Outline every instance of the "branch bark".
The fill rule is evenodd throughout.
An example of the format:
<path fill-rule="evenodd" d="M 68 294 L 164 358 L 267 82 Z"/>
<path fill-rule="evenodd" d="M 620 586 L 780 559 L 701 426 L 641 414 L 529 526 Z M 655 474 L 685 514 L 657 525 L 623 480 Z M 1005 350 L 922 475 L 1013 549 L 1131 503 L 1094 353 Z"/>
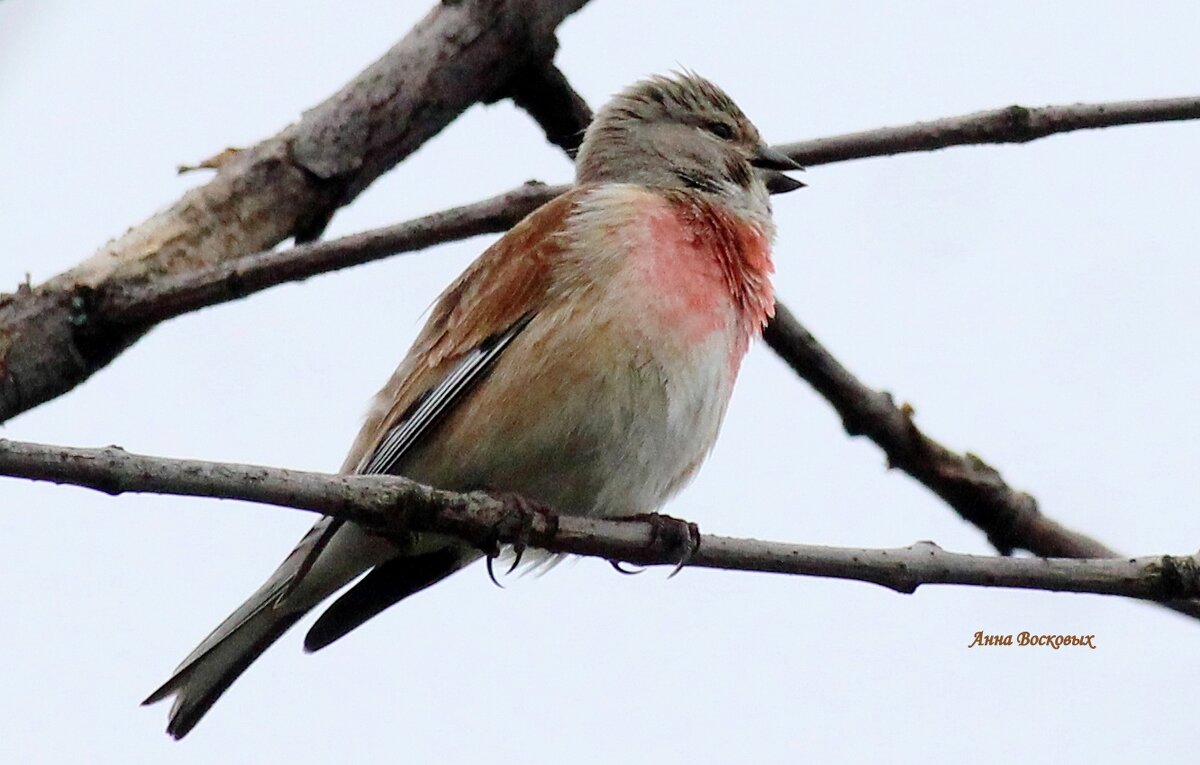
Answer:
<path fill-rule="evenodd" d="M 466 0 L 438 4 L 395 46 L 338 92 L 280 133 L 247 150 L 224 152 L 201 165 L 218 169 L 215 177 L 73 268 L 39 286 L 0 297 L 0 421 L 72 389 L 142 336 L 149 326 L 86 327 L 87 290 L 100 288 L 114 279 L 170 277 L 217 268 L 230 259 L 270 248 L 291 236 L 300 242 L 317 238 L 337 208 L 354 199 L 364 188 L 477 102 L 493 100 L 507 94 L 509 79 L 532 63 L 550 60 L 556 47 L 555 30 L 566 17 L 584 5 L 587 0 Z"/>
<path fill-rule="evenodd" d="M 616 521 L 559 516 L 549 511 L 479 493 L 461 494 L 437 490 L 397 476 L 337 475 L 224 463 L 159 458 L 129 453 L 117 447 L 82 449 L 0 440 L 0 474 L 86 487 L 114 495 L 136 492 L 234 499 L 311 511 L 350 520 L 385 535 L 426 530 L 453 535 L 488 551 L 498 544 L 526 544 L 557 553 L 577 554 L 646 565 L 676 565 L 682 553 L 678 545 L 641 520 Z M 1141 558 L 1089 560 L 1010 558 L 949 553 L 928 541 L 897 549 L 838 548 L 702 535 L 698 548 L 685 565 L 694 567 L 813 576 L 869 582 L 909 595 L 923 584 L 949 584 L 1113 595 L 1164 602 L 1200 595 L 1200 556 L 1153 556 Z"/>
<path fill-rule="evenodd" d="M 1089 104 L 1057 105 L 1031 108 L 1018 105 L 897 127 L 887 127 L 776 147 L 801 162 L 814 165 L 837 161 L 914 152 L 925 152 L 961 145 L 1024 143 L 1055 134 L 1080 130 L 1169 121 L 1200 119 L 1200 96 Z"/>
<path fill-rule="evenodd" d="M 1010 487 L 996 470 L 973 454 L 960 455 L 922 433 L 913 420 L 913 410 L 906 405 L 898 407 L 888 393 L 871 389 L 856 378 L 782 305 L 776 304 L 776 315 L 764 334 L 764 340 L 799 375 L 835 408 L 850 436 L 866 436 L 884 450 L 890 467 L 902 470 L 936 493 L 964 519 L 985 532 L 990 543 L 1004 556 L 1020 548 L 1043 557 L 1094 558 L 1121 557 L 1117 553 L 1085 535 L 1071 531 L 1041 514 L 1034 497 Z"/>
<path fill-rule="evenodd" d="M 538 207 L 569 188 L 531 182 L 513 190 L 479 202 L 431 214 L 402 223 L 326 241 L 303 244 L 279 251 L 267 251 L 233 258 L 210 268 L 158 277 L 141 274 L 111 279 L 94 290 L 75 290 L 76 324 L 83 331 L 108 334 L 125 327 L 152 324 L 204 307 L 238 299 L 273 286 L 407 252 L 483 234 L 503 232 Z"/>
<path fill-rule="evenodd" d="M 564 75 L 552 62 L 545 61 L 530 65 L 510 82 L 510 96 L 515 105 L 527 112 L 540 126 L 549 142 L 561 148 L 573 160 L 582 141 L 584 132 L 592 118 L 592 111 L 583 97 L 574 90 Z"/>
<path fill-rule="evenodd" d="M 897 406 L 889 393 L 870 389 L 839 363 L 783 305 L 776 303 L 776 315 L 764 333 L 764 339 L 791 368 L 831 404 L 841 417 L 847 434 L 868 437 L 886 452 L 889 467 L 901 469 L 938 495 L 965 520 L 985 532 L 990 543 L 1005 557 L 1020 548 L 1046 559 L 1119 559 L 1125 557 L 1086 535 L 1072 530 L 1041 514 L 1035 498 L 1006 484 L 999 472 L 973 453 L 958 454 L 926 435 L 913 421 L 913 410 L 907 405 Z M 1171 609 L 1200 620 L 1200 599 L 1179 599 L 1166 604 Z"/>

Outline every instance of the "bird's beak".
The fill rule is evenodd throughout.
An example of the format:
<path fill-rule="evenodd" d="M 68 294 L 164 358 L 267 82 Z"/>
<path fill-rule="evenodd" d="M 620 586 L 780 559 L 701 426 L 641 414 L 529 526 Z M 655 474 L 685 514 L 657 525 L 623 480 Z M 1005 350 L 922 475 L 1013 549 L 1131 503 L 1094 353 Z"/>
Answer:
<path fill-rule="evenodd" d="M 750 164 L 761 170 L 768 190 L 772 194 L 783 194 L 804 187 L 806 184 L 787 175 L 782 170 L 803 171 L 805 168 L 785 154 L 762 144 L 755 151 L 750 159 Z"/>

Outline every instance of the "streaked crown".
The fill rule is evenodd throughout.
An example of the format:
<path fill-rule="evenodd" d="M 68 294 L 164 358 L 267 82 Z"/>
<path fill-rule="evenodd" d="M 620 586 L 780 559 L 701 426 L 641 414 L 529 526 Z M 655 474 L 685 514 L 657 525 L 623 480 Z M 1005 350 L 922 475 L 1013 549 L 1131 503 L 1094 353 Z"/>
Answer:
<path fill-rule="evenodd" d="M 668 77 L 657 76 L 638 82 L 615 96 L 600 110 L 587 131 L 577 159 L 577 182 L 581 184 L 630 183 L 665 189 L 688 189 L 721 197 L 726 203 L 768 209 L 767 188 L 777 193 L 800 187 L 801 183 L 777 171 L 785 169 L 799 169 L 799 165 L 765 145 L 757 129 L 724 90 L 702 77 L 687 72 Z"/>

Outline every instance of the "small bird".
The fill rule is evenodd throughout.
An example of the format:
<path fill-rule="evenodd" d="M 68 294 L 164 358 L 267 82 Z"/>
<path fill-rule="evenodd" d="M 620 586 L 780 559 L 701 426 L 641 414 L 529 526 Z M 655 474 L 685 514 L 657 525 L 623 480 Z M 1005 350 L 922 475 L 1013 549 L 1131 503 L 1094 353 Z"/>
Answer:
<path fill-rule="evenodd" d="M 691 72 L 642 80 L 610 99 L 587 129 L 577 158 L 574 188 L 534 211 L 488 249 L 441 295 L 409 353 L 377 396 L 341 470 L 345 473 L 401 475 L 442 489 L 516 494 L 565 514 L 611 518 L 651 514 L 693 477 L 715 442 L 743 356 L 774 312 L 771 248 L 774 232 L 769 196 L 804 186 L 781 171 L 804 169 L 768 145 L 724 90 Z M 480 551 L 451 537 L 428 533 L 385 539 L 351 523 L 328 517 L 319 520 L 266 582 L 210 634 L 146 700 L 146 705 L 174 696 L 167 732 L 178 739 L 188 733 L 239 675 L 301 617 L 361 575 L 367 574 L 323 612 L 304 638 L 308 652 L 325 647 L 390 606 L 483 557 Z"/>

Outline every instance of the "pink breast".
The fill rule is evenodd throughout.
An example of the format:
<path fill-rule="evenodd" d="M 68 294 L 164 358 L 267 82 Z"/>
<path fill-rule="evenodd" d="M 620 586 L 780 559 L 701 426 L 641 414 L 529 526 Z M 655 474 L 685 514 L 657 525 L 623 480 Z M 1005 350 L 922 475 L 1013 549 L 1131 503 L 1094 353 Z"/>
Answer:
<path fill-rule="evenodd" d="M 759 332 L 773 310 L 773 298 L 769 277 L 772 270 L 768 241 L 759 227 L 726 210 L 689 198 L 685 200 L 665 200 L 647 219 L 647 240 L 631 254 L 654 307 L 651 315 L 666 328 L 681 334 L 688 340 L 697 341 L 712 333 L 736 326 L 739 330 L 736 343 L 743 354 L 751 337 Z"/>

